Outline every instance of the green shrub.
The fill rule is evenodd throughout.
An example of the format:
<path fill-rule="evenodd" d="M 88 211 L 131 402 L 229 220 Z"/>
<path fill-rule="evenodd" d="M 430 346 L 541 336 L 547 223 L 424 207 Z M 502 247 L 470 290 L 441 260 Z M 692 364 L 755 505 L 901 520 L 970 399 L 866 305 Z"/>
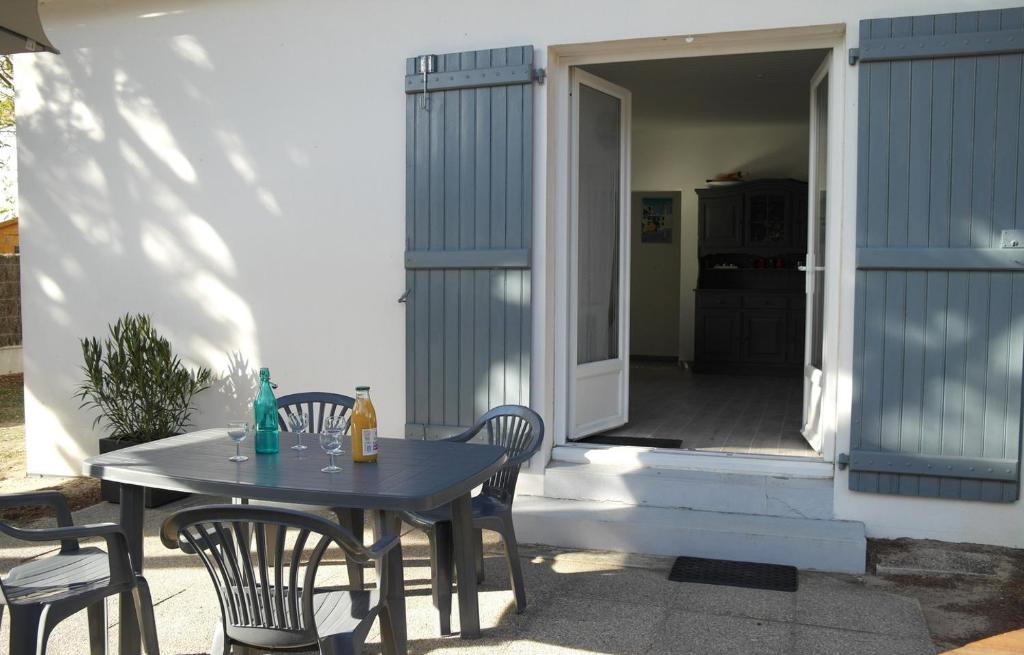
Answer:
<path fill-rule="evenodd" d="M 80 407 L 99 410 L 92 427 L 103 423 L 115 439 L 141 443 L 179 434 L 189 424 L 194 409 L 193 397 L 210 386 L 212 372 L 202 367 L 193 371 L 186 368 L 172 351 L 169 342 L 155 331 L 149 316 L 127 314 L 109 328 L 109 336 L 102 342 L 95 338 L 81 339 L 85 378 L 75 396 L 83 401 Z"/>

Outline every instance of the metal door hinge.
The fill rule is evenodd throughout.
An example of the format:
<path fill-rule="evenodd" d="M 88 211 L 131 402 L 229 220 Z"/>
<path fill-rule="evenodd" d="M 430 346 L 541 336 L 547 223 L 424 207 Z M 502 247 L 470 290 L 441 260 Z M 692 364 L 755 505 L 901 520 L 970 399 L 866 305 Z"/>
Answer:
<path fill-rule="evenodd" d="M 848 467 L 850 460 L 849 454 L 844 453 L 840 453 L 836 458 L 837 465 L 840 470 L 844 470 Z"/>
<path fill-rule="evenodd" d="M 848 55 L 850 65 L 855 65 L 859 59 L 860 53 L 860 48 L 850 48 Z"/>
<path fill-rule="evenodd" d="M 533 80 L 539 84 L 543 85 L 545 81 L 546 77 L 546 70 L 543 68 L 536 68 L 533 72 Z"/>

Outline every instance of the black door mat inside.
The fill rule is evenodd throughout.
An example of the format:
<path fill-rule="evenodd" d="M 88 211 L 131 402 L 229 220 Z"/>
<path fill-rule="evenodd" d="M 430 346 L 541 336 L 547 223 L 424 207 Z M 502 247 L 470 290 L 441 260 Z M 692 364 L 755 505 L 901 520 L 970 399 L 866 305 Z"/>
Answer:
<path fill-rule="evenodd" d="M 796 592 L 798 584 L 797 570 L 794 566 L 687 557 L 677 557 L 667 579 L 675 581 L 790 592 Z"/>
<path fill-rule="evenodd" d="M 579 442 L 610 445 L 631 446 L 678 449 L 681 447 L 682 440 L 676 439 L 652 438 L 606 435 L 593 435 L 579 440 Z"/>

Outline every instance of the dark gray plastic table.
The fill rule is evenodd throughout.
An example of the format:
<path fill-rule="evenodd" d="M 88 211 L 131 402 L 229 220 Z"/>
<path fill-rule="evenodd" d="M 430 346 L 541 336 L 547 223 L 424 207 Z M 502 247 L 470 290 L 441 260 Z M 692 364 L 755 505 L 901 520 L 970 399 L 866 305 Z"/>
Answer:
<path fill-rule="evenodd" d="M 133 564 L 140 574 L 143 568 L 143 495 L 146 487 L 247 499 L 285 502 L 324 507 L 360 508 L 375 511 L 378 531 L 396 534 L 401 528 L 398 510 L 424 511 L 452 503 L 456 571 L 460 580 L 475 580 L 475 561 L 470 492 L 497 471 L 506 461 L 505 450 L 497 446 L 381 438 L 379 460 L 376 464 L 355 464 L 347 452 L 336 458 L 343 471 L 329 475 L 320 471 L 328 459 L 316 442 L 316 435 L 304 435 L 308 450 L 295 452 L 287 447 L 294 442 L 294 435 L 281 433 L 282 452 L 274 455 L 256 455 L 251 440 L 242 443 L 242 452 L 250 457 L 249 461 L 235 464 L 227 459 L 234 454 L 234 445 L 223 428 L 190 433 L 89 458 L 83 464 L 83 474 L 121 484 L 120 521 L 126 533 Z M 398 652 L 405 654 L 406 632 L 401 547 L 394 548 L 384 559 L 391 575 L 394 615 L 400 637 Z M 476 585 L 458 585 L 460 633 L 463 638 L 479 637 L 479 613 Z M 140 639 L 135 621 L 119 621 L 121 655 L 137 655 L 140 651 Z M 134 609 L 130 599 L 120 599 L 121 617 L 130 616 Z"/>

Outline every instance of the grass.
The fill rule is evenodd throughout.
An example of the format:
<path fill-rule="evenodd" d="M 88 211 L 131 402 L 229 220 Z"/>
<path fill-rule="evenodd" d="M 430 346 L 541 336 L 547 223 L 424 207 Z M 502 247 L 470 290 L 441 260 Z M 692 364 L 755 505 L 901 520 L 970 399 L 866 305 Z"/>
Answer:
<path fill-rule="evenodd" d="M 60 491 L 67 497 L 73 511 L 96 504 L 100 501 L 98 480 L 87 478 L 64 478 L 33 476 L 27 475 L 26 466 L 24 417 L 24 392 L 23 375 L 0 376 L 0 494 L 29 491 L 50 490 Z M 31 506 L 14 508 L 0 512 L 0 519 L 18 524 L 23 524 L 51 514 L 49 509 Z"/>

